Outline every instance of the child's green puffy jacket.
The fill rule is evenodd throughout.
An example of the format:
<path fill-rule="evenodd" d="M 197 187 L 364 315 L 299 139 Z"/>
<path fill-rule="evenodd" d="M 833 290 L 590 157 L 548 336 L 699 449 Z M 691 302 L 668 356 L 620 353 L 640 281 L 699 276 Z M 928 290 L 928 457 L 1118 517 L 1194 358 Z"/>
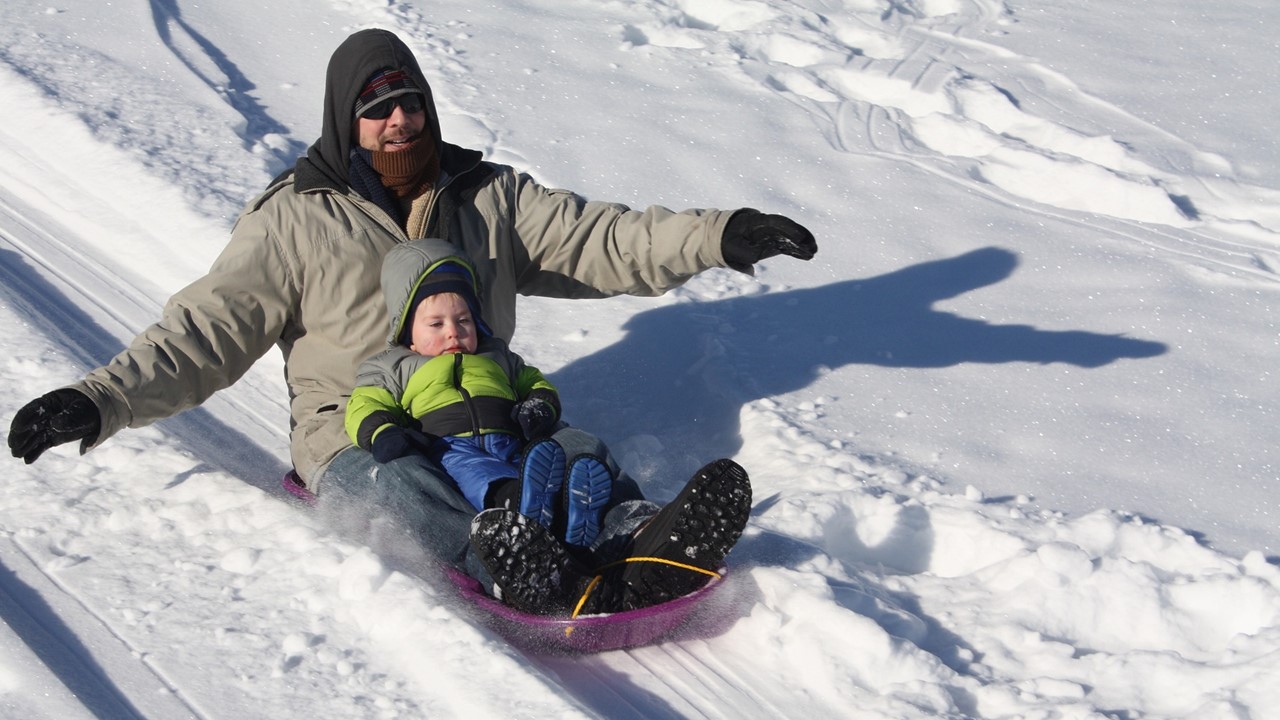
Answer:
<path fill-rule="evenodd" d="M 358 369 L 357 384 L 348 403 L 344 426 L 354 444 L 369 450 L 375 435 L 390 424 L 416 428 L 435 436 L 468 435 L 503 431 L 520 435 L 520 427 L 512 418 L 512 410 L 518 402 L 535 396 L 549 403 L 560 414 L 556 389 L 537 368 L 526 364 L 504 341 L 489 334 L 478 307 L 472 307 L 479 339 L 476 353 L 425 357 L 399 344 L 407 325 L 412 322 L 412 305 L 418 289 L 432 272 L 444 266 L 454 273 L 460 268 L 466 271 L 475 298 L 482 295 L 473 265 L 451 245 L 441 240 L 425 239 L 403 244 L 390 251 L 384 264 L 381 279 L 390 325 L 386 349 L 363 362 Z"/>

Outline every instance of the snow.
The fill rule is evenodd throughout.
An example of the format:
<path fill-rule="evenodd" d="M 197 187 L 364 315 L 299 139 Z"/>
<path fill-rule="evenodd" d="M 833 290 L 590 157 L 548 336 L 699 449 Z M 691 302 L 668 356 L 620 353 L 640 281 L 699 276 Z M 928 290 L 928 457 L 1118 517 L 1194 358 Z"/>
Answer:
<path fill-rule="evenodd" d="M 415 548 L 292 503 L 277 483 L 288 462 L 286 392 L 277 355 L 197 411 L 116 437 L 87 456 L 59 447 L 30 467 L 11 460 L 0 487 L 0 716 L 8 718 L 695 717 L 1280 718 L 1280 444 L 1277 439 L 1280 272 L 1280 100 L 1265 79 L 1280 62 L 1280 5 L 1228 0 L 1219 3 L 954 0 L 320 1 L 137 4 L 8 0 L 0 10 L 0 417 L 108 359 L 216 257 L 240 208 L 318 135 L 325 62 L 343 36 L 365 26 L 396 30 L 417 53 L 439 100 L 445 137 L 593 198 L 674 207 L 755 207 L 796 217 L 814 230 L 822 249 L 814 261 L 766 260 L 754 276 L 712 270 L 662 298 L 575 302 L 522 298 L 515 347 L 561 386 L 569 420 L 602 436 L 655 499 L 670 499 L 692 471 L 714 457 L 734 457 L 753 474 L 753 522 L 731 558 L 734 569 L 703 631 L 657 646 L 585 657 L 527 654 L 486 628 Z"/>

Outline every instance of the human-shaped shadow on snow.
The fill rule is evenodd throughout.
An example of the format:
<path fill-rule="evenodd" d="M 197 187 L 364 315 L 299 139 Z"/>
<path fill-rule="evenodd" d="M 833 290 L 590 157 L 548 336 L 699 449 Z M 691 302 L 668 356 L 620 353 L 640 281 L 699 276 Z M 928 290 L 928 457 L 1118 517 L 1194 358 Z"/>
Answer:
<path fill-rule="evenodd" d="M 239 68 L 223 50 L 184 19 L 178 0 L 150 0 L 152 17 L 159 39 L 188 71 L 226 101 L 229 106 L 243 117 L 245 122 L 237 129 L 248 149 L 264 149 L 269 153 L 268 170 L 276 174 L 292 166 L 298 157 L 306 152 L 307 144 L 293 138 L 288 127 L 271 116 L 266 107 L 253 93 L 258 88 Z M 279 144 L 266 142 L 267 136 L 274 136 Z"/>
<path fill-rule="evenodd" d="M 671 305 L 636 315 L 624 325 L 625 337 L 610 347 L 573 362 L 553 374 L 571 422 L 591 429 L 612 445 L 628 438 L 653 434 L 663 445 L 650 468 L 628 468 L 638 475 L 655 474 L 658 482 L 685 477 L 710 457 L 733 456 L 741 447 L 739 416 L 744 403 L 803 389 L 826 370 L 856 364 L 911 368 L 941 368 L 967 363 L 1065 363 L 1093 369 L 1124 358 L 1148 358 L 1166 352 L 1166 344 L 1095 332 L 1042 330 L 1028 325 L 998 325 L 936 309 L 934 304 L 1007 279 L 1018 265 L 1015 253 L 991 246 L 948 259 L 923 263 L 873 278 L 844 281 L 820 287 L 742 297 L 722 301 Z M 625 443 L 613 450 L 628 452 Z"/>

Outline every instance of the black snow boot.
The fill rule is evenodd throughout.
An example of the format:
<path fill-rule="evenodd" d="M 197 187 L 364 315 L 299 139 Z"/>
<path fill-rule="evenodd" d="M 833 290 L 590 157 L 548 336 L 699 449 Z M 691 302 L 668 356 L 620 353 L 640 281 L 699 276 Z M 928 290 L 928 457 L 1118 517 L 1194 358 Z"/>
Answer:
<path fill-rule="evenodd" d="M 622 568 L 620 580 L 621 610 L 642 608 L 668 601 L 695 591 L 717 576 L 725 557 L 741 536 L 748 520 L 751 507 L 751 488 L 747 471 L 732 460 L 722 459 L 706 465 L 694 475 L 677 497 L 639 530 Z"/>
<path fill-rule="evenodd" d="M 513 510 L 491 509 L 478 514 L 472 521 L 470 539 L 474 552 L 494 580 L 494 595 L 505 603 L 523 612 L 540 615 L 575 615 L 614 612 L 619 608 L 619 596 L 609 588 L 604 588 L 593 572 L 585 568 L 550 531 L 535 520 Z"/>

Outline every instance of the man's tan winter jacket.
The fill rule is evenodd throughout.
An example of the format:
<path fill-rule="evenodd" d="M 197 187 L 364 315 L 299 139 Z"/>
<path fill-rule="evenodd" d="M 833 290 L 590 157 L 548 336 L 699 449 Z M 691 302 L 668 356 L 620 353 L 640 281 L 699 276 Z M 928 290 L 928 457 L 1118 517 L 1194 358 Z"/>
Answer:
<path fill-rule="evenodd" d="M 349 443 L 342 422 L 359 361 L 384 347 L 387 322 L 378 284 L 382 258 L 396 244 L 410 240 L 381 209 L 355 194 L 330 187 L 303 187 L 288 178 L 267 191 L 239 219 L 228 245 L 206 275 L 170 298 L 161 321 L 144 331 L 127 350 L 74 386 L 94 399 L 103 417 L 98 444 L 125 427 L 139 427 L 196 405 L 241 377 L 274 344 L 282 350 L 291 399 L 291 457 L 302 478 L 307 481 Z M 445 146 L 455 174 L 434 196 L 448 198 L 449 182 L 465 182 L 469 174 L 486 176 L 475 188 L 465 188 L 446 237 L 475 261 L 484 292 L 481 301 L 494 334 L 509 342 L 516 328 L 516 294 L 569 298 L 661 294 L 706 268 L 724 266 L 719 240 L 729 212 L 709 210 L 674 212 L 656 206 L 640 213 L 615 204 L 586 201 L 570 192 L 546 189 L 512 168 L 480 162 L 479 154 Z"/>
<path fill-rule="evenodd" d="M 677 213 L 656 206 L 640 213 L 615 204 L 586 201 L 570 192 L 547 189 L 510 167 L 484 162 L 480 153 L 443 143 L 431 90 L 410 49 L 391 32 L 373 29 L 353 33 L 334 53 L 327 69 L 322 134 L 304 158 L 249 205 L 210 271 L 170 299 L 159 322 L 142 332 L 124 352 L 74 386 L 94 400 L 101 414 L 102 428 L 93 444 L 99 444 L 124 427 L 139 427 L 195 406 L 240 378 L 273 344 L 282 350 L 291 406 L 291 455 L 297 471 L 312 488 L 328 461 L 351 444 L 344 430 L 344 412 L 360 361 L 383 348 L 388 321 L 378 281 L 385 253 L 410 239 L 388 211 L 353 190 L 349 175 L 355 100 L 371 75 L 388 67 L 406 72 L 425 95 L 427 134 L 437 142 L 442 178 L 408 213 L 423 236 L 455 243 L 474 262 L 483 290 L 482 305 L 494 335 L 509 342 L 515 330 L 516 293 L 566 298 L 661 294 L 707 268 L 725 265 L 719 241 L 730 211 L 694 210 Z"/>

